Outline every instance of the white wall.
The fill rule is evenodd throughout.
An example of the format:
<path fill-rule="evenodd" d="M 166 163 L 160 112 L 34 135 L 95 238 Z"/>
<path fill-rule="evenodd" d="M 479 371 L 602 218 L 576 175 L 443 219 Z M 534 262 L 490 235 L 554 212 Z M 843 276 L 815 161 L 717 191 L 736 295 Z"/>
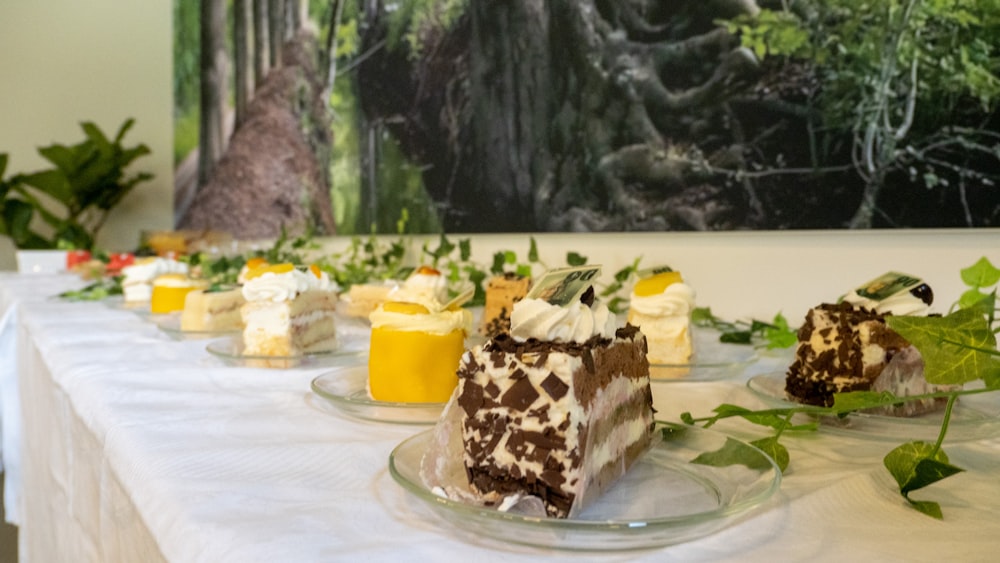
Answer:
<path fill-rule="evenodd" d="M 127 249 L 137 245 L 139 229 L 171 228 L 173 219 L 172 106 L 172 4 L 170 0 L 2 0 L 0 8 L 0 151 L 9 154 L 7 174 L 36 171 L 48 165 L 37 154 L 37 148 L 53 143 L 72 144 L 85 139 L 78 123 L 93 120 L 107 135 L 113 135 L 128 116 L 137 122 L 125 138 L 126 145 L 145 143 L 153 153 L 134 162 L 130 172 L 147 171 L 156 175 L 154 181 L 141 184 L 112 212 L 97 242 L 103 247 Z M 5 237 L 0 237 L 0 269 L 14 269 L 13 248 Z"/>
<path fill-rule="evenodd" d="M 780 311 L 797 327 L 808 308 L 822 301 L 829 301 L 890 270 L 913 274 L 924 279 L 936 293 L 934 310 L 943 314 L 965 289 L 958 272 L 984 256 L 1000 268 L 1000 229 L 980 229 L 976 230 L 848 231 L 683 233 L 535 234 L 541 259 L 550 267 L 565 266 L 566 251 L 575 251 L 604 266 L 605 280 L 641 255 L 641 266 L 668 265 L 679 271 L 696 290 L 698 305 L 711 307 L 716 314 L 730 319 L 751 317 L 769 320 Z M 526 260 L 530 240 L 527 233 L 472 236 L 473 259 L 488 267 L 497 250 L 515 250 L 520 260 Z M 323 251 L 334 252 L 347 246 L 349 238 L 328 239 Z M 413 243 L 411 261 L 419 259 L 420 241 Z M 463 235 L 449 235 L 454 243 Z M 430 248 L 438 245 L 433 239 Z"/>
<path fill-rule="evenodd" d="M 98 243 L 105 248 L 124 249 L 135 247 L 141 228 L 168 228 L 172 223 L 171 4 L 170 0 L 1 0 L 0 17 L 0 152 L 11 153 L 10 171 L 32 171 L 43 165 L 34 148 L 54 142 L 76 142 L 83 138 L 77 122 L 90 119 L 110 133 L 129 115 L 138 121 L 126 141 L 147 143 L 154 153 L 137 162 L 139 168 L 156 174 L 155 182 L 141 186 L 115 210 Z M 551 234 L 537 236 L 543 259 L 552 266 L 563 265 L 566 251 L 574 250 L 605 266 L 607 276 L 641 255 L 643 265 L 668 264 L 681 271 L 698 292 L 698 302 L 725 316 L 749 315 L 769 318 L 780 310 L 795 322 L 811 304 L 830 299 L 888 270 L 900 270 L 924 277 L 936 290 L 939 305 L 953 301 L 963 289 L 957 271 L 985 255 L 1000 265 L 1000 230 L 958 231 L 654 233 L 594 235 Z M 494 251 L 509 248 L 526 257 L 528 234 L 475 236 L 472 246 L 478 260 L 487 265 Z M 0 269 L 14 269 L 13 252 L 5 239 L 0 239 Z M 332 239 L 329 248 L 344 247 L 346 239 Z"/>

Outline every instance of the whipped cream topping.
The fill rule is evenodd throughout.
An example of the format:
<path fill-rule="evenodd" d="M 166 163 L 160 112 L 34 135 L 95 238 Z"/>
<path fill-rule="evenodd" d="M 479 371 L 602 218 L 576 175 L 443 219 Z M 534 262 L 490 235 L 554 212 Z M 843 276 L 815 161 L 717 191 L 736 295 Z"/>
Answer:
<path fill-rule="evenodd" d="M 126 277 L 123 283 L 136 282 L 150 282 L 160 275 L 173 273 L 186 274 L 190 271 L 187 263 L 167 258 L 158 258 L 142 259 L 138 260 L 133 264 L 122 269 L 122 274 Z"/>
<path fill-rule="evenodd" d="M 271 271 L 245 282 L 242 289 L 243 297 L 249 302 L 269 301 L 277 303 L 292 300 L 299 294 L 312 289 L 327 291 L 331 290 L 331 283 L 328 275 L 324 272 L 318 277 L 310 271 L 296 268 L 290 271 L 278 274 Z"/>
<path fill-rule="evenodd" d="M 607 338 L 614 338 L 617 327 L 615 317 L 604 304 L 596 301 L 590 306 L 578 301 L 566 307 L 561 307 L 540 299 L 526 298 L 516 303 L 511 314 L 511 335 L 516 341 L 523 342 L 531 338 L 535 338 L 541 341 L 583 343 L 595 335 Z"/>
<path fill-rule="evenodd" d="M 668 285 L 662 293 L 648 296 L 638 296 L 633 293 L 630 298 L 630 306 L 635 312 L 645 315 L 659 317 L 688 316 L 693 310 L 695 305 L 695 292 L 692 287 L 681 281 Z"/>
<path fill-rule="evenodd" d="M 456 330 L 462 330 L 467 334 L 471 332 L 472 322 L 472 313 L 465 309 L 436 311 L 426 314 L 411 314 L 385 311 L 383 305 L 379 305 L 369 316 L 372 328 L 385 328 L 391 330 L 411 332 L 420 332 L 443 335 L 448 334 Z"/>
<path fill-rule="evenodd" d="M 844 297 L 845 301 L 857 307 L 863 307 L 881 314 L 921 316 L 927 316 L 931 306 L 909 291 L 902 291 L 883 300 L 878 301 L 860 296 L 855 290 Z"/>
<path fill-rule="evenodd" d="M 433 311 L 441 309 L 448 300 L 448 290 L 446 278 L 442 275 L 419 273 L 413 273 L 402 285 L 391 290 L 386 300 L 421 304 Z"/>

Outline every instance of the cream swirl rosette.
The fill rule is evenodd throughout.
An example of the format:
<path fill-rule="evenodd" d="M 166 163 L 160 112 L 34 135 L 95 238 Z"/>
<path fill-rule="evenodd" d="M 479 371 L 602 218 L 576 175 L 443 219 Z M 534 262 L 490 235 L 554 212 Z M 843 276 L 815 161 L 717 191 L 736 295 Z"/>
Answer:
<path fill-rule="evenodd" d="M 590 306 L 578 301 L 565 306 L 554 305 L 542 299 L 526 298 L 516 303 L 511 314 L 511 335 L 515 340 L 523 342 L 533 337 L 542 341 L 583 343 L 595 336 L 614 338 L 617 327 L 615 317 L 604 304 L 596 301 Z"/>
<path fill-rule="evenodd" d="M 242 292 L 245 299 L 249 302 L 261 301 L 282 302 L 292 300 L 299 294 L 313 289 L 329 291 L 333 289 L 329 277 L 325 272 L 293 268 L 288 271 L 282 272 L 269 271 L 247 280 L 243 285 Z"/>

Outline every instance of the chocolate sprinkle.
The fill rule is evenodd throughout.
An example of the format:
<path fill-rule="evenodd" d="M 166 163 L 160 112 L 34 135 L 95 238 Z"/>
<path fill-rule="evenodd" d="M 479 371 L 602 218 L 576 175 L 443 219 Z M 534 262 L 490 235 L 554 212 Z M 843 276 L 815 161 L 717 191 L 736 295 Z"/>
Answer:
<path fill-rule="evenodd" d="M 539 394 L 528 378 L 522 377 L 515 382 L 503 395 L 500 401 L 501 405 L 507 408 L 518 411 L 524 411 L 530 407 L 539 396 Z"/>
<path fill-rule="evenodd" d="M 569 391 L 569 386 L 558 377 L 554 372 L 550 372 L 548 376 L 541 383 L 541 388 L 546 391 L 551 398 L 555 401 L 560 400 Z"/>

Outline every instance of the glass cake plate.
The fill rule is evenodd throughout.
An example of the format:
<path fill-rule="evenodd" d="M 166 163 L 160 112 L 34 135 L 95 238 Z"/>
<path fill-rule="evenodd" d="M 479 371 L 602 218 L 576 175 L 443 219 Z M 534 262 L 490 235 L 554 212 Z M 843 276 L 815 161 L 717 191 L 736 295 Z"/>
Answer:
<path fill-rule="evenodd" d="M 130 303 L 125 301 L 124 297 L 120 295 L 116 295 L 105 299 L 102 301 L 107 307 L 118 310 L 123 310 L 132 312 L 142 316 L 148 316 L 152 314 L 150 308 L 150 302 L 146 301 L 140 302 L 134 302 Z"/>
<path fill-rule="evenodd" d="M 427 487 L 420 476 L 421 459 L 431 440 L 433 430 L 422 432 L 399 444 L 389 458 L 389 472 L 401 486 L 427 505 L 438 518 L 473 541 L 486 537 L 503 542 L 546 548 L 582 551 L 610 551 L 651 548 L 681 543 L 714 533 L 759 507 L 778 490 L 781 477 L 778 469 L 770 458 L 752 446 L 719 433 L 694 427 L 661 423 L 656 429 L 665 435 L 615 484 L 579 516 L 573 519 L 540 518 L 504 512 L 441 497 Z M 747 465 L 718 466 L 701 463 L 709 455 L 724 448 L 740 450 Z"/>
<path fill-rule="evenodd" d="M 832 433 L 875 440 L 908 441 L 913 440 L 936 441 L 943 421 L 944 411 L 940 410 L 913 417 L 899 417 L 858 412 L 852 413 L 846 417 L 820 416 L 821 430 Z M 946 442 L 973 441 L 1000 435 L 1000 391 L 961 396 L 953 408 L 945 438 Z M 797 406 L 797 403 L 787 400 L 784 392 L 785 372 L 774 372 L 751 377 L 746 384 L 750 391 L 770 405 L 781 407 Z"/>
<path fill-rule="evenodd" d="M 174 314 L 156 315 L 152 315 L 154 321 L 158 328 L 176 340 L 187 340 L 200 339 L 232 335 L 238 335 L 241 330 L 219 331 L 201 331 L 183 330 L 181 327 L 181 318 L 179 313 Z"/>
<path fill-rule="evenodd" d="M 434 424 L 439 418 L 445 403 L 408 403 L 379 401 L 371 398 L 367 390 L 368 369 L 367 364 L 336 369 L 320 375 L 311 382 L 311 388 L 314 393 L 345 414 L 358 418 L 380 422 L 421 425 Z"/>
<path fill-rule="evenodd" d="M 758 357 L 754 346 L 719 342 L 720 333 L 716 330 L 692 327 L 692 337 L 694 354 L 690 363 L 680 364 L 650 364 L 650 376 L 653 383 L 687 382 L 698 381 L 714 381 L 739 377 L 749 365 L 756 361 Z"/>
<path fill-rule="evenodd" d="M 355 363 L 367 353 L 367 341 L 352 339 L 339 339 L 337 347 L 329 351 L 315 352 L 291 356 L 258 356 L 245 354 L 241 335 L 228 338 L 213 340 L 207 344 L 206 349 L 209 353 L 219 358 L 227 365 L 241 367 L 270 368 L 284 369 L 300 367 L 319 367 Z"/>

